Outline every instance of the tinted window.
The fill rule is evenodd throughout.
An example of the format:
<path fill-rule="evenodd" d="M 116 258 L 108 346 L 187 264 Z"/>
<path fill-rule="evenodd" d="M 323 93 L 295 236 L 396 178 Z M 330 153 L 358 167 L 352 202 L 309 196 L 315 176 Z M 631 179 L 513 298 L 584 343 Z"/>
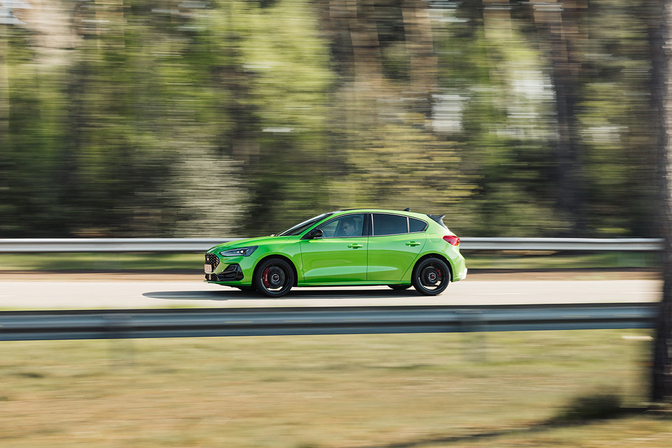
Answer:
<path fill-rule="evenodd" d="M 314 224 L 327 217 L 333 213 L 327 213 L 312 218 L 301 223 L 296 225 L 293 227 L 279 234 L 279 236 L 289 236 L 298 235 L 302 232 L 307 229 Z"/>
<path fill-rule="evenodd" d="M 358 214 L 356 215 L 348 215 L 337 218 L 319 226 L 318 228 L 322 230 L 324 238 L 337 237 L 357 237 L 362 236 L 363 232 L 364 216 L 363 214 Z"/>
<path fill-rule="evenodd" d="M 382 214 L 374 214 L 373 219 L 374 235 L 387 235 L 407 233 L 407 218 L 403 216 Z"/>
<path fill-rule="evenodd" d="M 426 223 L 420 220 L 409 218 L 410 230 L 411 234 L 413 232 L 419 232 L 424 231 L 427 225 Z"/>

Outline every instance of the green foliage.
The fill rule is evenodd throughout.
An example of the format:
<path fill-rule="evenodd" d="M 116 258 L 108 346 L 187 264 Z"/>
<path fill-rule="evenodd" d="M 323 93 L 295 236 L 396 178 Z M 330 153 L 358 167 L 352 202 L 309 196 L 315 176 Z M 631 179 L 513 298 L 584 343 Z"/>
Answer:
<path fill-rule="evenodd" d="M 650 236 L 657 232 L 651 220 L 655 173 L 653 153 L 657 132 L 648 94 L 650 61 L 644 12 L 621 0 L 591 2 L 581 20 L 564 13 L 562 20 L 568 31 L 569 47 L 577 61 L 574 80 L 581 153 L 572 171 L 582 188 L 581 209 L 560 209 L 558 145 L 552 63 L 539 20 L 529 3 L 514 3 L 511 13 L 482 9 L 480 2 L 461 2 L 455 9 L 431 8 L 424 1 L 398 1 L 220 0 L 201 5 L 169 0 L 157 4 L 142 0 L 120 0 L 115 3 L 79 2 L 62 26 L 40 31 L 27 17 L 27 27 L 4 27 L 0 39 L 0 92 L 0 237 L 117 236 L 251 236 L 274 233 L 302 219 L 328 210 L 364 206 L 412 209 L 446 215 L 451 229 L 463 235 L 553 236 L 567 234 L 583 219 L 585 236 L 633 235 Z M 63 41 L 60 29 L 72 43 L 53 56 L 45 40 Z"/>

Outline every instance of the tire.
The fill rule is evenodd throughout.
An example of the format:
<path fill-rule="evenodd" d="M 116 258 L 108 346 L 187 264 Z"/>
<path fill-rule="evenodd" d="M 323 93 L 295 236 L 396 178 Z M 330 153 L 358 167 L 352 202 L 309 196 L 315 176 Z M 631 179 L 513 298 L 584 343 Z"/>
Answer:
<path fill-rule="evenodd" d="M 401 291 L 409 289 L 412 286 L 410 285 L 389 285 L 387 286 L 396 291 Z"/>
<path fill-rule="evenodd" d="M 423 295 L 434 296 L 443 292 L 447 287 L 451 280 L 451 273 L 449 268 L 443 260 L 434 257 L 430 257 L 420 261 L 415 267 L 413 272 L 412 283 L 417 292 Z"/>
<path fill-rule="evenodd" d="M 274 298 L 281 297 L 287 294 L 294 284 L 294 272 L 289 263 L 282 259 L 277 258 L 273 258 L 261 262 L 254 274 L 253 283 L 257 290 L 265 296 Z"/>

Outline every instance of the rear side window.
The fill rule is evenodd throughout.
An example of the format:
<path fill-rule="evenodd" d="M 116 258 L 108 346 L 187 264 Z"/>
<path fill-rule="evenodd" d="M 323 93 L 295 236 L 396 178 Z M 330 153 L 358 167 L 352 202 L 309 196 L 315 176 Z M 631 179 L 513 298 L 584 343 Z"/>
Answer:
<path fill-rule="evenodd" d="M 384 235 L 402 234 L 408 232 L 407 219 L 405 216 L 382 214 L 373 214 L 373 235 L 377 236 Z"/>
<path fill-rule="evenodd" d="M 421 232 L 425 230 L 427 226 L 428 225 L 424 222 L 413 218 L 409 218 L 409 225 L 410 229 L 409 230 L 411 233 L 416 232 Z"/>

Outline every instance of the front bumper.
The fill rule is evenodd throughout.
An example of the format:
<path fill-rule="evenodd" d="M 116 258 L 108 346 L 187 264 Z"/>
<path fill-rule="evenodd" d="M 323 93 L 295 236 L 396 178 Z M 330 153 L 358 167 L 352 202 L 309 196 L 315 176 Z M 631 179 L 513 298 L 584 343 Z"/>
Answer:
<path fill-rule="evenodd" d="M 242 270 L 239 264 L 230 264 L 221 272 L 217 274 L 214 273 L 210 274 L 205 274 L 206 281 L 220 282 L 229 281 L 239 281 L 244 279 L 244 275 Z"/>

